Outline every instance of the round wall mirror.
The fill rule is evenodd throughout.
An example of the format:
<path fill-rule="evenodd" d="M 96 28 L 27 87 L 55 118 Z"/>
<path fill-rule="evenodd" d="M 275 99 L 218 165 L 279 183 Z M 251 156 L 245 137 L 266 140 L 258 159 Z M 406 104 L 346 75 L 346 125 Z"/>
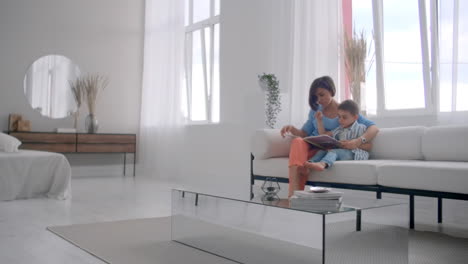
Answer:
<path fill-rule="evenodd" d="M 71 115 L 78 109 L 69 83 L 72 82 L 80 75 L 79 67 L 66 57 L 59 55 L 46 55 L 36 60 L 29 68 L 24 78 L 24 92 L 32 108 L 45 116 L 52 118 L 63 118 Z"/>

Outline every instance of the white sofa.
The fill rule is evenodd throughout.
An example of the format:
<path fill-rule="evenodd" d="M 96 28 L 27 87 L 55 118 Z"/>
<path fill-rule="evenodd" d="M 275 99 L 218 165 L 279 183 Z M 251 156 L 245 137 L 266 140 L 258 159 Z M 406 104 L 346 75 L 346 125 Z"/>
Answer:
<path fill-rule="evenodd" d="M 370 160 L 362 161 L 337 161 L 331 168 L 321 172 L 314 172 L 309 175 L 308 184 L 312 185 L 372 191 L 377 192 L 377 198 L 381 198 L 381 192 L 408 194 L 410 199 L 410 228 L 414 228 L 414 196 L 422 196 L 437 197 L 439 204 L 439 222 L 442 222 L 442 198 L 468 200 L 468 126 L 438 126 L 430 127 L 414 126 L 382 129 L 373 141 L 373 147 L 370 153 Z M 252 144 L 252 183 L 254 179 L 263 180 L 267 177 L 276 177 L 279 182 L 288 182 L 288 160 L 290 139 L 281 137 L 278 129 L 265 129 L 256 131 Z"/>

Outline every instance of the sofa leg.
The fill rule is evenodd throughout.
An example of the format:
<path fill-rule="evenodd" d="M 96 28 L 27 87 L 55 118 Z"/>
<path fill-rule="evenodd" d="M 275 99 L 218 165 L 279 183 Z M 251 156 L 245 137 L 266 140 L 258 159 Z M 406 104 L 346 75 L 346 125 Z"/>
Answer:
<path fill-rule="evenodd" d="M 409 211 L 409 227 L 410 229 L 414 229 L 414 195 L 409 195 L 409 200 L 410 206 Z"/>
<path fill-rule="evenodd" d="M 440 197 L 438 197 L 438 223 L 442 223 L 442 198 Z"/>
<path fill-rule="evenodd" d="M 356 210 L 356 231 L 361 231 L 361 216 L 362 218 L 361 210 Z"/>
<path fill-rule="evenodd" d="M 382 192 L 381 191 L 377 191 L 376 194 L 376 199 L 382 199 Z"/>
<path fill-rule="evenodd" d="M 255 181 L 253 171 L 253 163 L 254 157 L 252 153 L 251 154 L 251 159 L 250 168 L 251 172 L 250 187 L 250 199 L 252 200 L 254 198 L 253 187 L 255 183 Z"/>

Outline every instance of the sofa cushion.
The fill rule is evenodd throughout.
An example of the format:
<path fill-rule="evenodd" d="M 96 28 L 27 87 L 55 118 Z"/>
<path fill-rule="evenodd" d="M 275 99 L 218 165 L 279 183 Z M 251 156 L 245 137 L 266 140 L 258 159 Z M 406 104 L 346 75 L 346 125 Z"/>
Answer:
<path fill-rule="evenodd" d="M 368 185 L 377 185 L 377 167 L 383 162 L 380 160 L 353 160 L 351 161 L 338 161 L 334 163 L 332 167 L 328 169 L 321 172 L 311 172 L 309 176 L 309 181 L 322 182 L 345 183 L 351 184 Z"/>
<path fill-rule="evenodd" d="M 370 155 L 370 159 L 379 159 L 402 160 L 422 160 L 423 158 L 421 147 L 421 139 L 426 129 L 425 127 L 417 126 L 411 127 L 387 128 L 380 129 L 379 133 L 373 141 L 373 146 Z"/>
<path fill-rule="evenodd" d="M 308 181 L 342 183 L 368 185 L 377 185 L 377 171 L 376 167 L 384 161 L 377 160 L 366 160 L 364 161 L 337 161 L 331 168 L 321 172 L 311 172 Z M 254 160 L 253 169 L 254 175 L 282 178 L 288 179 L 288 158 L 282 157 L 284 158 L 272 158 L 265 160 Z"/>
<path fill-rule="evenodd" d="M 429 127 L 422 138 L 422 152 L 426 160 L 439 161 L 468 161 L 468 126 L 441 126 L 437 127 Z"/>
<path fill-rule="evenodd" d="M 378 167 L 378 184 L 383 186 L 403 188 L 436 191 L 444 192 L 463 193 L 468 194 L 468 170 L 468 163 L 464 162 L 434 161 L 388 161 Z"/>
<path fill-rule="evenodd" d="M 280 134 L 280 129 L 263 129 L 256 131 L 252 140 L 252 147 L 251 151 L 255 158 L 256 159 L 266 159 L 274 157 L 289 157 L 289 151 L 291 140 L 290 136 L 283 138 Z"/>
<path fill-rule="evenodd" d="M 288 178 L 288 159 L 287 157 L 283 157 L 281 158 L 272 158 L 263 160 L 259 160 L 255 159 L 253 165 L 253 171 L 254 175 L 273 177 L 282 178 Z"/>

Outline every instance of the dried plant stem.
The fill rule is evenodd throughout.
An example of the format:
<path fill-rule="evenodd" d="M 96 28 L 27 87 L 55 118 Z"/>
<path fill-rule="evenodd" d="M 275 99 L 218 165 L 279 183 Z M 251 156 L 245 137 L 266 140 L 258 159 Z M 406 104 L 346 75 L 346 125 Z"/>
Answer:
<path fill-rule="evenodd" d="M 360 106 L 361 88 L 360 82 L 365 82 L 366 71 L 365 68 L 365 62 L 367 55 L 367 43 L 364 31 L 362 31 L 359 33 L 353 30 L 352 37 L 348 37 L 345 33 L 345 67 L 350 83 L 351 92 L 354 100 Z"/>
<path fill-rule="evenodd" d="M 84 99 L 86 101 L 88 108 L 90 114 L 94 115 L 96 108 L 96 102 L 99 94 L 108 84 L 108 78 L 97 74 L 91 74 L 93 75 L 88 75 L 77 78 L 75 81 L 70 81 L 70 86 L 72 90 L 73 95 L 77 104 L 77 110 L 75 114 L 75 129 L 76 127 L 76 119 L 78 119 L 78 111 Z"/>
<path fill-rule="evenodd" d="M 82 102 L 84 98 L 84 82 L 82 78 L 77 78 L 77 79 L 73 81 L 69 81 L 70 87 L 76 103 L 77 107 L 76 111 L 73 113 L 74 117 L 74 128 L 77 129 L 78 120 L 79 114 L 79 110 L 82 104 Z"/>
<path fill-rule="evenodd" d="M 86 95 L 86 100 L 88 108 L 90 114 L 93 115 L 95 114 L 96 104 L 97 99 L 100 92 L 101 91 L 108 85 L 108 80 L 106 77 L 95 74 L 93 75 L 89 75 L 87 76 L 83 79 L 85 84 L 84 86 L 84 90 Z"/>

